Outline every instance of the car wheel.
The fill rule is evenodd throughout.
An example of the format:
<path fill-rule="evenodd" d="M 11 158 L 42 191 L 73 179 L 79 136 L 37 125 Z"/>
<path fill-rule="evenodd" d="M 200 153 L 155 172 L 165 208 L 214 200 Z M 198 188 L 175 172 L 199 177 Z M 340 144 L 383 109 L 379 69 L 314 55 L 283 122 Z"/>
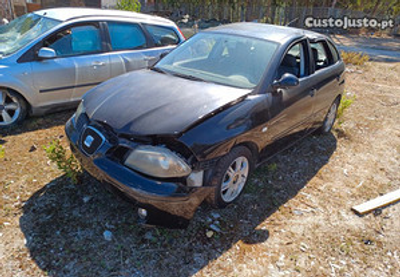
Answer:
<path fill-rule="evenodd" d="M 335 122 L 337 116 L 337 112 L 340 101 L 339 99 L 336 99 L 329 109 L 327 114 L 322 125 L 318 130 L 318 133 L 321 134 L 326 134 L 330 132 Z"/>
<path fill-rule="evenodd" d="M 218 208 L 223 208 L 237 199 L 242 192 L 248 180 L 251 170 L 252 172 L 253 164 L 252 154 L 249 149 L 243 146 L 240 146 L 235 148 L 228 154 L 219 160 L 214 170 L 214 174 L 211 178 L 211 183 L 215 188 L 213 193 L 209 199 L 212 205 Z"/>
<path fill-rule="evenodd" d="M 4 88 L 0 88 L 0 128 L 5 128 L 14 126 L 21 122 L 25 119 L 27 112 L 27 104 L 25 100 L 21 96 L 14 92 Z"/>

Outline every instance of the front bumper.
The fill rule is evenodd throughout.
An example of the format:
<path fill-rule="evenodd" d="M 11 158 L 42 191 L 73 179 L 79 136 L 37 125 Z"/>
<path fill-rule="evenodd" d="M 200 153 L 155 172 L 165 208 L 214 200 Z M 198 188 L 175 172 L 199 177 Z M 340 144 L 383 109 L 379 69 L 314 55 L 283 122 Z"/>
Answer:
<path fill-rule="evenodd" d="M 122 192 L 127 197 L 137 202 L 139 207 L 147 210 L 147 216 L 143 220 L 145 224 L 182 228 L 186 227 L 193 216 L 197 208 L 211 192 L 211 187 L 190 188 L 182 184 L 174 182 L 155 180 L 144 176 L 126 167 L 120 163 L 114 160 L 107 155 L 108 151 L 118 143 L 114 139 L 112 144 L 106 137 L 104 143 L 91 155 L 86 154 L 82 149 L 81 135 L 86 127 L 81 130 L 76 130 L 73 117 L 66 124 L 65 128 L 67 136 L 70 141 L 72 151 L 81 164 L 90 174 L 101 182 L 108 184 Z M 94 127 L 101 133 L 99 126 Z"/>

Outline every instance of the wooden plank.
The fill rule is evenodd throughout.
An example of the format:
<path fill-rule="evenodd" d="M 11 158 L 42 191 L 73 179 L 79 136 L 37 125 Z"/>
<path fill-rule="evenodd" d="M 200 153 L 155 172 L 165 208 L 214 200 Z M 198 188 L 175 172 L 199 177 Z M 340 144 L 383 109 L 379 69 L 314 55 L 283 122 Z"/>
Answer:
<path fill-rule="evenodd" d="M 351 209 L 360 214 L 364 214 L 376 209 L 379 208 L 383 207 L 396 202 L 400 200 L 400 189 L 397 190 L 392 192 L 391 192 L 379 197 L 359 205 L 353 206 Z"/>

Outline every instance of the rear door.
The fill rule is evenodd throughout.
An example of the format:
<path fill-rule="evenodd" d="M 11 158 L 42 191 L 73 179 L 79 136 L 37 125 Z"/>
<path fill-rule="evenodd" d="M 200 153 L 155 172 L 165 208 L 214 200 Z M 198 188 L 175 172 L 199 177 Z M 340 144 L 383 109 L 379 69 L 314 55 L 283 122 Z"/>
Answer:
<path fill-rule="evenodd" d="M 131 71 L 150 67 L 156 63 L 160 58 L 161 54 L 171 51 L 180 41 L 179 36 L 170 28 L 151 25 L 143 25 L 136 23 L 110 21 L 107 22 L 109 38 L 109 42 L 111 51 L 110 53 L 111 73 L 112 77 Z"/>
<path fill-rule="evenodd" d="M 329 108 L 338 94 L 339 90 L 343 88 L 344 83 L 343 74 L 344 67 L 339 58 L 337 51 L 333 45 L 329 45 L 330 42 L 324 39 L 322 39 L 310 43 L 315 71 L 313 74 L 318 81 L 316 88 L 314 115 L 314 123 L 316 127 L 321 125 L 327 113 Z"/>

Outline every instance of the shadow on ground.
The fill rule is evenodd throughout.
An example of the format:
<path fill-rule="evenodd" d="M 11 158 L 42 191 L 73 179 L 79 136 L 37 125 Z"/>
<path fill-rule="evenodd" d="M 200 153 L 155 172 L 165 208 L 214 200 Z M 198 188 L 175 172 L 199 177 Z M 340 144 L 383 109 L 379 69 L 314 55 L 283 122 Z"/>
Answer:
<path fill-rule="evenodd" d="M 55 126 L 64 125 L 67 121 L 73 114 L 76 111 L 73 109 L 65 111 L 49 114 L 44 115 L 40 117 L 29 117 L 24 120 L 20 125 L 7 129 L 0 129 L 0 137 L 4 137 L 22 134 L 43 129 L 48 129 Z"/>
<path fill-rule="evenodd" d="M 268 241 L 269 231 L 256 228 L 303 188 L 329 160 L 336 147 L 336 138 L 331 134 L 321 137 L 308 137 L 297 146 L 280 154 L 271 160 L 268 165 L 258 169 L 254 174 L 244 194 L 239 201 L 223 210 L 213 210 L 204 204 L 198 211 L 187 230 L 170 230 L 162 228 L 147 229 L 135 223 L 137 217 L 134 205 L 121 200 L 110 194 L 96 181 L 85 174 L 82 185 L 73 185 L 64 176 L 54 180 L 32 195 L 23 208 L 23 214 L 20 220 L 20 226 L 26 238 L 31 257 L 50 276 L 191 276 L 227 251 L 240 240 L 249 245 Z M 207 238 L 206 233 L 212 223 L 222 230 L 211 238 Z M 110 242 L 104 238 L 104 231 L 110 231 L 112 235 Z"/>

